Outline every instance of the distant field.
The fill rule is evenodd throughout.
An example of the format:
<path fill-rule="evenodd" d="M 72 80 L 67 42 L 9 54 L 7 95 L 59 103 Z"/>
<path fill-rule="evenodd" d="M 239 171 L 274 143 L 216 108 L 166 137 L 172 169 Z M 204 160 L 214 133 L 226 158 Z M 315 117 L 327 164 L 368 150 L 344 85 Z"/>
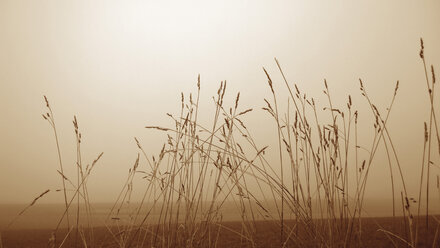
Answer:
<path fill-rule="evenodd" d="M 51 229 L 56 226 L 65 209 L 63 204 L 37 204 L 26 211 L 24 215 L 17 218 L 14 222 L 8 229 L 13 230 L 28 230 Z M 392 216 L 392 207 L 389 203 L 389 201 L 379 200 L 369 200 L 365 205 L 365 217 L 378 217 L 380 218 Z M 20 211 L 27 206 L 24 204 L 0 204 L 0 232 L 5 229 L 10 222 L 15 218 Z M 93 212 L 93 220 L 92 222 L 94 226 L 102 226 L 111 224 L 112 223 L 106 220 L 108 214 L 113 205 L 112 203 L 98 203 L 96 204 L 92 204 Z M 241 221 L 241 217 L 232 203 L 228 202 L 222 206 L 223 220 L 230 222 Z M 129 211 L 139 205 L 132 203 L 130 209 L 129 209 L 125 209 L 119 213 L 118 217 L 122 219 L 129 217 Z M 432 214 L 440 214 L 440 207 L 436 201 L 433 201 L 433 207 Z M 159 216 L 159 212 L 157 211 L 150 214 L 150 222 L 155 222 Z M 256 220 L 265 220 L 260 216 L 255 216 Z M 81 206 L 80 211 L 84 213 L 84 209 Z M 401 211 L 396 216 L 402 216 Z M 82 219 L 86 218 L 83 213 Z M 75 209 L 74 205 L 71 209 Z"/>
<path fill-rule="evenodd" d="M 0 205 L 0 228 L 3 247 L 48 247 L 48 241 L 63 211 L 63 204 L 44 204 L 36 205 L 23 216 L 17 219 L 9 229 L 5 231 L 5 227 L 25 205 L 21 204 Z M 385 204 L 380 201 L 371 201 L 369 215 L 375 217 L 362 218 L 362 237 L 360 243 L 364 247 L 392 247 L 393 244 L 382 230 L 386 230 L 402 237 L 408 236 L 406 218 L 398 217 L 384 217 L 388 212 Z M 94 244 L 98 247 L 117 247 L 114 234 L 122 233 L 126 227 L 115 222 L 106 221 L 107 214 L 113 205 L 109 203 L 94 204 L 94 212 L 93 223 L 97 226 L 93 227 L 95 238 Z M 238 247 L 253 247 L 246 239 L 238 234 L 243 231 L 240 217 L 233 208 L 232 203 L 228 203 L 223 207 L 226 212 L 224 220 L 220 229 L 217 244 L 219 248 L 225 247 L 229 248 Z M 255 229 L 253 236 L 255 247 L 281 247 L 279 232 L 280 225 L 279 221 L 273 221 L 257 220 L 254 225 Z M 424 217 L 420 217 L 419 236 L 418 247 L 426 247 L 427 243 L 432 244 L 439 224 L 431 217 L 430 222 L 430 229 L 426 237 L 426 227 L 424 223 Z M 62 246 L 69 247 L 75 246 L 76 235 L 74 229 L 70 234 L 72 240 Z M 66 235 L 66 227 L 57 231 L 57 243 Z M 296 235 L 300 235 L 304 230 L 304 224 L 298 224 Z M 295 220 L 286 220 L 285 226 L 295 227 Z M 315 219 L 315 224 L 325 225 L 328 220 Z M 128 213 L 123 212 L 118 215 L 122 220 L 129 217 Z M 146 244 L 150 248 L 151 237 L 148 237 Z M 405 243 L 394 240 L 399 247 Z M 152 220 L 149 224 L 152 230 L 155 225 Z M 310 247 L 314 246 L 314 241 L 310 239 Z M 151 216 L 159 216 L 157 212 Z M 290 246 L 298 247 L 298 245 L 290 244 Z M 137 204 L 132 204 L 134 209 Z"/>
<path fill-rule="evenodd" d="M 389 218 L 362 218 L 362 238 L 360 242 L 363 247 L 392 247 L 393 243 L 388 239 L 384 232 L 378 229 L 385 229 L 402 236 L 408 231 L 403 224 L 404 218 Z M 47 247 L 48 241 L 51 236 L 52 229 L 18 229 L 2 232 L 3 247 L 15 247 L 19 248 L 32 247 L 38 248 L 43 247 Z M 281 247 L 279 233 L 279 222 L 267 221 L 257 221 L 255 224 L 255 247 Z M 217 245 L 218 248 L 252 247 L 251 244 L 233 232 L 240 232 L 241 226 L 241 222 L 223 222 L 224 227 L 219 233 Z M 107 227 L 96 227 L 94 230 L 96 247 L 118 247 Z M 432 218 L 430 224 L 430 229 L 427 237 L 425 225 L 421 224 L 420 239 L 418 243 L 418 247 L 429 247 L 425 244 L 432 244 L 434 238 L 437 225 Z M 65 229 L 58 231 L 58 237 L 62 237 L 67 233 Z M 74 246 L 74 240 L 75 234 L 70 234 L 73 238 L 66 247 Z M 394 241 L 398 247 L 405 247 L 404 242 Z M 295 221 L 287 221 L 285 225 L 294 226 Z M 150 248 L 151 237 L 148 237 L 146 243 Z M 300 226 L 297 231 L 301 233 L 304 227 Z M 117 227 L 112 227 L 111 230 L 117 233 Z M 310 240 L 310 246 L 314 247 L 313 240 Z M 285 247 L 290 247 L 295 246 L 295 244 L 289 244 Z"/>

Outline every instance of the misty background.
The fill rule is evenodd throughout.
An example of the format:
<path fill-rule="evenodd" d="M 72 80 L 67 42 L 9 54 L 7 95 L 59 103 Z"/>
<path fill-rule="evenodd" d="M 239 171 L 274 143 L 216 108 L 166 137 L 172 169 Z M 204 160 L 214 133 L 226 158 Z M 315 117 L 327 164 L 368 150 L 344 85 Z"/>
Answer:
<path fill-rule="evenodd" d="M 362 78 L 370 95 L 381 111 L 386 111 L 397 80 L 400 80 L 400 88 L 388 125 L 402 164 L 410 195 L 417 196 L 423 145 L 423 122 L 429 119 L 428 99 L 422 62 L 419 57 L 420 37 L 424 39 L 426 61 L 440 71 L 440 1 L 367 1 L 363 3 L 344 1 L 206 1 L 40 1 L 0 0 L 0 203 L 28 203 L 44 190 L 61 188 L 55 142 L 50 126 L 40 115 L 46 111 L 43 95 L 48 97 L 55 114 L 66 174 L 75 175 L 75 136 L 72 123 L 73 115 L 77 116 L 83 137 L 82 142 L 83 159 L 86 164 L 92 162 L 101 151 L 104 155 L 92 173 L 88 186 L 92 202 L 107 202 L 115 200 L 137 155 L 137 147 L 133 137 L 138 137 L 149 155 L 157 155 L 166 139 L 165 133 L 145 129 L 145 125 L 174 126 L 165 113 L 178 113 L 180 106 L 180 93 L 196 92 L 197 75 L 201 74 L 201 122 L 209 124 L 213 105 L 211 97 L 215 95 L 222 80 L 228 80 L 227 101 L 232 107 L 237 92 L 241 92 L 240 109 L 255 108 L 244 119 L 260 146 L 277 146 L 275 123 L 261 108 L 271 93 L 262 67 L 267 68 L 283 100 L 284 85 L 273 58 L 279 60 L 289 81 L 317 100 L 319 106 L 324 107 L 327 103 L 323 94 L 323 81 L 326 77 L 336 105 L 344 106 L 349 93 L 360 114 L 360 122 L 369 127 L 373 124 L 372 115 L 360 93 L 358 78 Z M 389 171 L 383 152 L 377 155 L 369 179 L 366 198 L 381 199 L 389 197 Z M 40 201 L 44 203 L 62 203 L 62 192 L 52 192 Z M 371 142 L 371 133 L 361 133 L 361 142 L 368 147 Z M 433 175 L 439 174 L 438 164 L 432 171 Z M 277 156 L 267 155 L 276 163 Z"/>

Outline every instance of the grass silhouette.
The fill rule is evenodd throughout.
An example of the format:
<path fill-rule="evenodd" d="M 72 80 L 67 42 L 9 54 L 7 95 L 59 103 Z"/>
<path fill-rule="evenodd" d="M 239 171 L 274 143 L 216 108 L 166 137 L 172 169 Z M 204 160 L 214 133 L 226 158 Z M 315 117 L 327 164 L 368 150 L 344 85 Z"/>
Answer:
<path fill-rule="evenodd" d="M 335 106 L 332 100 L 330 87 L 324 79 L 323 91 L 329 101 L 322 106 L 288 82 L 279 62 L 275 60 L 289 96 L 286 110 L 281 109 L 277 91 L 269 73 L 264 69 L 272 99 L 264 99 L 263 111 L 273 119 L 277 134 L 277 145 L 278 163 L 269 162 L 265 154 L 268 146 L 257 144 L 242 118 L 255 109 L 241 109 L 239 92 L 230 107 L 225 101 L 227 82 L 223 81 L 213 99 L 214 109 L 210 127 L 199 124 L 200 75 L 198 78 L 196 94 L 185 97 L 182 93 L 180 113 L 176 116 L 169 114 L 174 127 L 147 126 L 146 128 L 166 133 L 168 137 L 159 154 L 150 158 L 137 138 L 138 155 L 116 200 L 106 216 L 106 227 L 98 227 L 93 221 L 93 201 L 89 197 L 87 185 L 89 176 L 103 154 L 87 165 L 81 158 L 82 138 L 77 118 L 73 119 L 77 147 L 76 178 L 65 175 L 54 116 L 46 96 L 47 113 L 43 115 L 53 129 L 57 146 L 64 198 L 65 210 L 48 241 L 50 247 L 235 247 L 227 242 L 234 240 L 236 247 L 362 247 L 366 245 L 373 225 L 393 247 L 418 247 L 424 244 L 434 247 L 438 244 L 439 219 L 430 213 L 429 204 L 431 167 L 435 158 L 433 153 L 440 153 L 440 142 L 435 101 L 435 75 L 433 66 L 429 77 L 424 55 L 424 45 L 421 39 L 420 57 L 423 62 L 430 106 L 430 119 L 425 124 L 425 139 L 418 199 L 409 197 L 400 162 L 387 125 L 399 87 L 398 81 L 386 112 L 380 112 L 369 96 L 364 82 L 359 78 L 360 92 L 370 109 L 373 117 L 373 142 L 369 148 L 359 146 L 358 133 L 371 130 L 358 130 L 358 113 L 349 95 L 345 106 Z M 379 148 L 385 149 L 390 170 L 390 186 L 392 190 L 393 216 L 391 226 L 384 222 L 364 219 L 364 198 L 374 157 Z M 136 175 L 142 175 L 145 189 L 139 202 L 132 202 L 133 182 Z M 397 216 L 399 198 L 395 200 L 395 194 L 400 191 L 403 218 Z M 226 221 L 227 212 L 236 214 L 240 221 L 233 223 Z M 141 170 L 139 166 L 143 160 L 148 167 Z M 359 154 L 358 149 L 368 150 L 367 155 Z M 20 215 L 48 191 L 35 199 Z M 68 226 L 67 230 L 60 230 L 63 221 Z M 403 231 L 395 227 L 395 223 L 402 223 Z M 421 209 L 421 201 L 426 201 L 426 209 Z M 393 175 L 393 168 L 397 168 L 399 175 Z M 97 238 L 98 233 L 105 233 L 104 238 Z M 436 189 L 440 193 L 438 175 Z M 426 186 L 426 194 L 421 190 Z"/>

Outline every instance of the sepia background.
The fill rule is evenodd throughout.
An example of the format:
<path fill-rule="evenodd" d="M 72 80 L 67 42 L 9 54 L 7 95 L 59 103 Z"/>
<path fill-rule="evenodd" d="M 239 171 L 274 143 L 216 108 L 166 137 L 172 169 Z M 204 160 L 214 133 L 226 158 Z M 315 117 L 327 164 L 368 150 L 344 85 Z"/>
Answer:
<path fill-rule="evenodd" d="M 400 88 L 389 122 L 390 131 L 402 164 L 411 195 L 415 196 L 418 188 L 423 145 L 423 122 L 429 119 L 428 100 L 423 68 L 419 55 L 421 36 L 425 42 L 427 61 L 440 69 L 440 1 L 366 1 L 362 3 L 349 1 L 139 1 L 38 1 L 0 0 L 0 203 L 27 203 L 46 189 L 57 189 L 61 187 L 55 143 L 51 128 L 41 116 L 45 111 L 44 94 L 48 97 L 55 114 L 67 174 L 75 173 L 75 138 L 72 120 L 76 114 L 83 137 L 83 160 L 90 164 L 101 151 L 105 153 L 91 176 L 89 191 L 94 202 L 110 202 L 115 199 L 137 155 L 137 147 L 133 137 L 138 137 L 150 156 L 157 154 L 166 140 L 163 133 L 145 129 L 147 125 L 172 126 L 173 122 L 165 114 L 179 112 L 181 93 L 196 92 L 197 75 L 201 74 L 201 122 L 209 124 L 213 103 L 211 96 L 215 95 L 221 81 L 228 80 L 227 101 L 232 107 L 237 92 L 241 92 L 240 109 L 255 108 L 245 119 L 260 146 L 269 145 L 268 155 L 276 164 L 278 155 L 271 155 L 270 148 L 277 145 L 276 129 L 270 128 L 275 123 L 261 108 L 271 93 L 262 67 L 266 68 L 273 78 L 275 88 L 283 92 L 284 86 L 273 57 L 279 60 L 290 83 L 296 83 L 300 90 L 317 99 L 322 108 L 326 106 L 323 82 L 325 77 L 336 104 L 343 107 L 350 93 L 364 126 L 372 126 L 374 119 L 360 92 L 358 79 L 362 78 L 370 95 L 383 112 L 391 99 L 396 81 L 400 79 Z M 383 151 L 376 156 L 366 195 L 368 199 L 381 199 L 389 197 L 389 172 Z M 41 202 L 58 203 L 63 202 L 62 192 L 48 194 Z M 364 147 L 371 143 L 372 133 L 360 133 Z M 438 165 L 433 167 L 433 176 L 439 173 Z"/>

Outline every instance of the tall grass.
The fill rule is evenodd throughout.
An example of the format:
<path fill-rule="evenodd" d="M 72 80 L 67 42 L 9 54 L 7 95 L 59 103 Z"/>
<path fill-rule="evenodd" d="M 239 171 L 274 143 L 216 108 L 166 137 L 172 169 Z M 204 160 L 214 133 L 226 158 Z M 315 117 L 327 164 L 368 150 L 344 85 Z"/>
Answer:
<path fill-rule="evenodd" d="M 388 230 L 378 224 L 377 230 L 387 237 L 392 245 L 415 247 L 419 246 L 421 223 L 421 201 L 426 200 L 425 227 L 429 230 L 431 176 L 435 149 L 433 138 L 437 140 L 438 150 L 440 155 L 440 142 L 435 101 L 435 72 L 431 65 L 431 79 L 427 71 L 422 40 L 420 54 L 423 64 L 430 105 L 430 117 L 424 128 L 424 141 L 418 199 L 409 197 L 403 170 L 387 124 L 399 89 L 398 81 L 385 112 L 381 112 L 368 95 L 365 82 L 359 79 L 360 93 L 369 106 L 371 113 L 362 113 L 373 118 L 372 130 L 359 130 L 359 114 L 349 95 L 345 106 L 336 106 L 332 99 L 331 88 L 325 79 L 323 90 L 328 102 L 319 104 L 301 92 L 298 86 L 289 82 L 279 62 L 274 60 L 284 81 L 276 84 L 264 68 L 272 100 L 264 99 L 263 112 L 273 119 L 273 127 L 277 134 L 277 146 L 268 148 L 277 153 L 278 163 L 267 158 L 268 146 L 257 144 L 242 118 L 255 109 L 240 107 L 240 92 L 229 106 L 225 101 L 227 83 L 222 81 L 216 95 L 212 98 L 215 111 L 208 126 L 199 123 L 200 75 L 197 81 L 197 91 L 195 95 L 181 96 L 181 106 L 178 115 L 167 114 L 173 123 L 172 127 L 147 126 L 145 128 L 167 133 L 167 139 L 158 155 L 150 157 L 136 137 L 138 155 L 119 194 L 106 218 L 107 240 L 105 244 L 97 243 L 94 233 L 93 208 L 87 186 L 88 178 L 102 153 L 89 166 L 84 163 L 81 154 L 82 137 L 77 118 L 73 119 L 76 142 L 76 181 L 65 175 L 54 115 L 46 97 L 47 113 L 43 116 L 50 124 L 54 132 L 63 187 L 65 210 L 50 240 L 50 247 L 74 246 L 80 247 L 222 247 L 221 236 L 232 235 L 240 240 L 240 245 L 244 247 L 261 247 L 261 240 L 258 222 L 263 221 L 277 230 L 278 242 L 271 245 L 279 247 L 362 247 L 365 239 L 363 222 L 365 196 L 374 159 L 378 150 L 385 149 L 390 173 L 391 198 L 394 218 L 398 205 L 394 195 L 400 191 L 406 233 L 397 233 L 393 230 Z M 369 147 L 360 147 L 359 132 L 373 132 L 373 140 Z M 141 176 L 143 191 L 141 199 L 133 200 L 134 179 Z M 279 91 L 288 91 L 287 108 L 283 110 L 279 102 Z M 433 247 L 438 243 L 439 220 L 431 215 L 437 225 L 434 238 L 430 240 Z M 227 224 L 228 215 L 235 215 L 239 224 L 238 228 Z M 67 232 L 61 237 L 56 237 L 63 221 L 67 222 Z M 439 178 L 437 174 L 437 187 L 440 199 Z M 85 211 L 85 219 L 80 219 L 81 211 Z M 421 192 L 426 187 L 425 200 Z M 416 208 L 417 218 L 413 217 Z M 398 175 L 392 175 L 397 169 Z M 232 210 L 226 207 L 235 206 Z"/>

